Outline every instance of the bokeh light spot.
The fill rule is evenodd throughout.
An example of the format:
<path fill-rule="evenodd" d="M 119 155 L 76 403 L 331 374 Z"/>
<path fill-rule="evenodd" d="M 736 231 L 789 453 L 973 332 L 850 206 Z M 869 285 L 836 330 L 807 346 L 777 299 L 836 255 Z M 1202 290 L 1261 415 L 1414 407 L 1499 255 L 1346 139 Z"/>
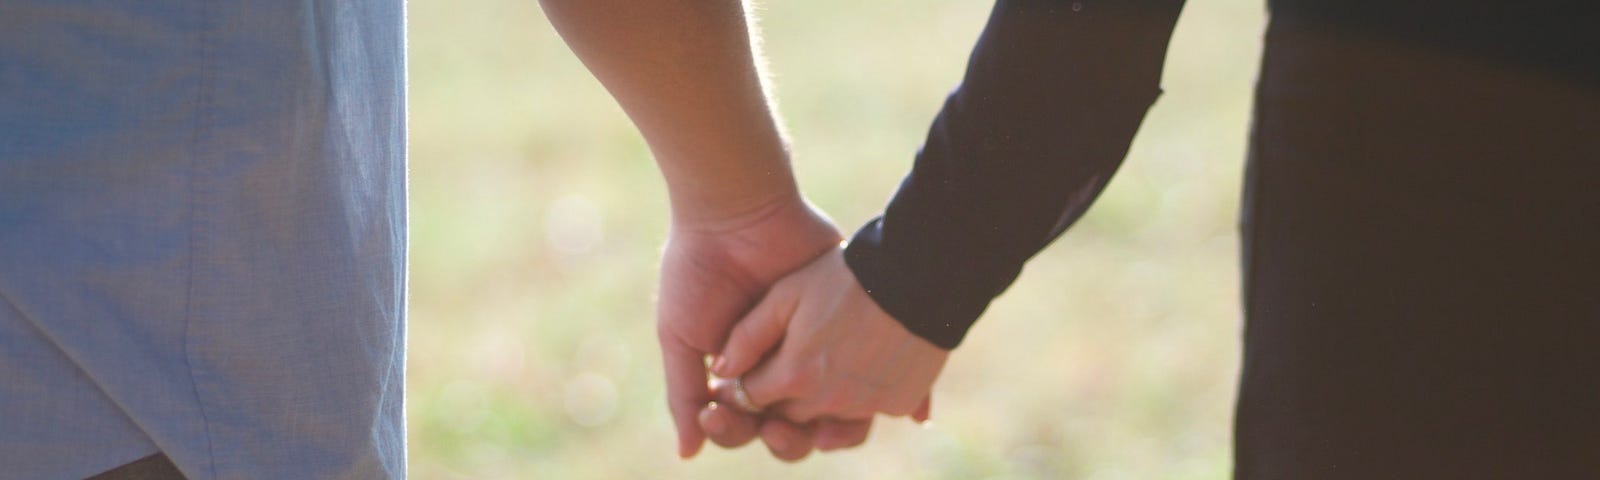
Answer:
<path fill-rule="evenodd" d="M 586 371 L 578 375 L 567 383 L 565 391 L 565 407 L 570 418 L 578 424 L 588 427 L 595 427 L 605 424 L 614 416 L 617 405 L 617 392 L 613 382 L 607 377 Z"/>
<path fill-rule="evenodd" d="M 551 204 L 548 210 L 545 223 L 546 239 L 550 248 L 564 255 L 580 255 L 588 253 L 596 247 L 603 235 L 603 225 L 598 207 L 586 197 L 581 195 L 568 195 L 560 198 Z"/>

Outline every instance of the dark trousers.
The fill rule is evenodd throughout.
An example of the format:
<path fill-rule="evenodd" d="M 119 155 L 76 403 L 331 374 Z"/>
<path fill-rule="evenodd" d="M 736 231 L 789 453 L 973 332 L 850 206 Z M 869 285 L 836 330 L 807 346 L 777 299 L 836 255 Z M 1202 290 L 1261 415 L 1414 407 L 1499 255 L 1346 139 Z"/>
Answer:
<path fill-rule="evenodd" d="M 1600 85 L 1505 57 L 1492 58 L 1350 31 L 1274 23 L 1269 29 L 1257 95 L 1242 225 L 1246 322 L 1241 386 L 1236 415 L 1236 477 L 1243 479 L 1594 478 L 1600 470 L 1600 99 Z"/>

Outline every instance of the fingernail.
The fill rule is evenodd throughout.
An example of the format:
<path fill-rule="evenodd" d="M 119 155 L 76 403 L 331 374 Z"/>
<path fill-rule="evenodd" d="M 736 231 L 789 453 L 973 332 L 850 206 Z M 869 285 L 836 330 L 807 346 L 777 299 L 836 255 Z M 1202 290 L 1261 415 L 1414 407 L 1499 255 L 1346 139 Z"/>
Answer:
<path fill-rule="evenodd" d="M 720 376 L 725 376 L 727 365 L 727 360 L 725 356 L 718 355 L 713 363 L 712 368 L 712 372 Z"/>

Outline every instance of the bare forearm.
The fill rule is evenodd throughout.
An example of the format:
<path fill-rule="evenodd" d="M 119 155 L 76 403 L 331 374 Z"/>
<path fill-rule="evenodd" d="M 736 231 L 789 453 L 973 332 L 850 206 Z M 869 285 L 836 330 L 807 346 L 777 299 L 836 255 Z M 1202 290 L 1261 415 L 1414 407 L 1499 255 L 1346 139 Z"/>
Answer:
<path fill-rule="evenodd" d="M 668 184 L 675 222 L 701 222 L 735 218 L 778 202 L 798 198 L 783 136 L 766 97 L 744 6 L 740 0 L 541 0 L 542 8 L 573 51 L 612 94 L 644 136 Z"/>

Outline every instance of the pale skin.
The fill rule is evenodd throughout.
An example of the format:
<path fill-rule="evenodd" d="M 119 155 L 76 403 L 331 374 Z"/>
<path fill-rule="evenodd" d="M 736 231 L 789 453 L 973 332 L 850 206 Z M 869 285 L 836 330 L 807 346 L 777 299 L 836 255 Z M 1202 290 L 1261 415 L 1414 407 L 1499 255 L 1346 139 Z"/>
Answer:
<path fill-rule="evenodd" d="M 926 419 L 926 398 L 947 353 L 911 334 L 873 304 L 836 255 L 841 235 L 829 219 L 808 204 L 795 186 L 786 143 L 764 86 L 745 6 L 740 0 L 540 0 L 544 11 L 575 53 L 610 92 L 644 136 L 667 184 L 671 205 L 670 234 L 663 253 L 657 315 L 669 405 L 678 436 L 678 454 L 686 459 L 695 455 L 707 439 L 726 447 L 744 445 L 759 435 L 775 457 L 794 462 L 814 451 L 852 447 L 866 440 L 874 412 L 904 415 L 919 409 Z M 733 376 L 752 370 L 746 380 L 752 399 L 773 409 L 760 417 L 732 409 L 726 383 L 708 384 L 707 356 L 725 353 L 720 372 Z M 751 316 L 736 331 L 734 326 L 747 311 Z M 890 349 L 863 348 L 890 344 Z M 769 350 L 773 359 L 760 362 Z"/>
<path fill-rule="evenodd" d="M 714 373 L 725 377 L 744 376 L 747 393 L 756 406 L 771 406 L 770 410 L 792 421 L 805 422 L 820 418 L 863 419 L 881 413 L 924 421 L 928 416 L 930 390 L 950 353 L 917 336 L 884 311 L 862 289 L 842 258 L 842 249 L 835 248 L 775 284 L 761 302 L 735 326 L 718 361 L 713 367 Z"/>

